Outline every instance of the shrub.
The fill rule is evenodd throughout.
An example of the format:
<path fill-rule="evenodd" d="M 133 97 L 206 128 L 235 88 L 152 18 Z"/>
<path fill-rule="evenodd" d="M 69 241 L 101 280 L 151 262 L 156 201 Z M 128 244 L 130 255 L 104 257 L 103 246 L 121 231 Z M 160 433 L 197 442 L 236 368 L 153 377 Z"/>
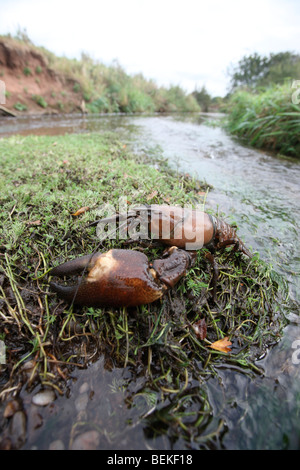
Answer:
<path fill-rule="evenodd" d="M 99 97 L 99 98 L 95 100 L 91 103 L 88 103 L 87 106 L 88 110 L 93 113 L 98 113 L 109 112 L 110 110 L 110 106 L 109 102 L 106 97 Z"/>
<path fill-rule="evenodd" d="M 81 88 L 79 83 L 75 83 L 73 87 L 73 91 L 77 93 L 79 92 Z"/>
<path fill-rule="evenodd" d="M 33 95 L 33 97 L 32 97 L 35 102 L 40 106 L 44 108 L 46 108 L 48 105 L 44 98 L 42 96 L 38 95 Z"/>
<path fill-rule="evenodd" d="M 30 68 L 26 66 L 25 68 L 24 66 L 23 72 L 25 76 L 29 76 L 32 75 L 31 69 Z"/>
<path fill-rule="evenodd" d="M 18 111 L 25 111 L 27 110 L 27 106 L 26 105 L 19 102 L 18 102 L 14 104 L 14 108 Z"/>

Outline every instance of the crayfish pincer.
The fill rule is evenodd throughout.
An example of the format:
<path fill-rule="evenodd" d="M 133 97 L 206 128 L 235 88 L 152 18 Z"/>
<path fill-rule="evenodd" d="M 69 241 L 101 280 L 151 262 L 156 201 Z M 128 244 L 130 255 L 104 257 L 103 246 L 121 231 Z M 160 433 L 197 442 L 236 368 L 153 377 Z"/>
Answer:
<path fill-rule="evenodd" d="M 186 274 L 186 270 L 192 265 L 195 257 L 195 253 L 189 253 L 176 247 L 170 247 L 161 258 L 150 263 L 146 255 L 140 251 L 119 249 L 112 249 L 104 253 L 97 253 L 80 257 L 57 266 L 50 271 L 50 275 L 59 277 L 71 275 L 78 273 L 84 273 L 87 269 L 87 277 L 76 285 L 70 286 L 64 286 L 50 281 L 51 288 L 65 301 L 83 306 L 98 307 L 128 307 L 151 303 L 163 296 L 167 289 L 172 287 Z"/>

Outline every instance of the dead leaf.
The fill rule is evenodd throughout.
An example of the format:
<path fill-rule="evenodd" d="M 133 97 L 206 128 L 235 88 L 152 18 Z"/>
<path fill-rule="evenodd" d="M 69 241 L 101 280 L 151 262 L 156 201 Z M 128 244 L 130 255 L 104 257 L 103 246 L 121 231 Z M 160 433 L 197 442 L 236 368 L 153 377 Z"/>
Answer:
<path fill-rule="evenodd" d="M 71 214 L 71 215 L 75 217 L 80 215 L 85 212 L 89 210 L 89 207 L 87 206 L 85 207 L 83 207 L 77 210 L 75 213 Z"/>
<path fill-rule="evenodd" d="M 213 343 L 208 347 L 210 347 L 216 350 L 227 353 L 230 352 L 231 352 L 231 346 L 232 344 L 229 340 L 228 342 L 228 337 L 226 337 Z"/>
<path fill-rule="evenodd" d="M 206 323 L 204 318 L 202 319 L 201 319 L 197 322 L 192 325 L 192 326 L 197 337 L 198 338 L 202 340 L 205 339 L 207 332 L 207 328 Z"/>
<path fill-rule="evenodd" d="M 30 221 L 26 222 L 28 226 L 29 225 L 40 225 L 41 223 L 41 221 L 39 220 L 35 220 L 37 221 Z"/>
<path fill-rule="evenodd" d="M 147 200 L 149 200 L 155 197 L 156 195 L 157 197 L 158 191 L 156 190 L 155 189 L 152 193 L 147 196 Z"/>

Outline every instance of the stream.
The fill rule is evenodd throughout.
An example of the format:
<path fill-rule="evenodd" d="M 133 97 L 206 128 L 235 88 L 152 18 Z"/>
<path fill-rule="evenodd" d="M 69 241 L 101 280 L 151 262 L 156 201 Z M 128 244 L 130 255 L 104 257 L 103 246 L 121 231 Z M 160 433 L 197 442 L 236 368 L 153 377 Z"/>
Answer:
<path fill-rule="evenodd" d="M 215 419 L 221 419 L 226 422 L 226 431 L 222 437 L 222 449 L 300 449 L 300 356 L 297 352 L 295 340 L 300 340 L 299 294 L 300 254 L 298 235 L 300 215 L 300 161 L 282 158 L 244 146 L 225 133 L 222 127 L 212 124 L 221 117 L 219 115 L 152 116 L 49 116 L 0 120 L 0 137 L 15 134 L 54 135 L 75 132 L 110 131 L 118 133 L 121 140 L 132 147 L 135 152 L 150 152 L 154 149 L 159 150 L 173 168 L 213 185 L 207 196 L 206 205 L 218 210 L 220 214 L 225 214 L 227 222 L 239 225 L 238 233 L 247 246 L 258 252 L 263 260 L 272 264 L 275 270 L 287 279 L 293 306 L 289 315 L 289 321 L 279 342 L 257 361 L 259 368 L 265 370 L 263 375 L 246 374 L 236 367 L 220 367 L 218 377 L 207 381 L 207 391 Z M 139 430 L 132 434 L 133 443 L 129 437 L 126 442 L 127 449 L 134 448 Z M 84 381 L 78 373 L 78 387 L 83 386 Z M 94 372 L 102 366 L 100 362 L 94 366 Z"/>

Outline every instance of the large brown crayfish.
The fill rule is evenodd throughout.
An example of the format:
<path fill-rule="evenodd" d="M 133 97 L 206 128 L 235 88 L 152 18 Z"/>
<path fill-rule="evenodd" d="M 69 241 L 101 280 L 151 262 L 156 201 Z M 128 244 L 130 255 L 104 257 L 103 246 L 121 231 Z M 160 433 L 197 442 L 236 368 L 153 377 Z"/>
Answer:
<path fill-rule="evenodd" d="M 52 269 L 50 274 L 54 276 L 66 276 L 81 272 L 88 271 L 87 278 L 75 286 L 64 286 L 51 282 L 51 286 L 62 299 L 79 305 L 101 307 L 107 306 L 120 307 L 136 306 L 153 302 L 163 296 L 167 289 L 172 287 L 185 275 L 187 270 L 193 263 L 198 249 L 205 247 L 212 253 L 216 250 L 229 245 L 234 245 L 234 250 L 238 250 L 251 258 L 251 253 L 237 236 L 235 230 L 227 223 L 202 211 L 165 205 L 139 206 L 126 214 L 120 214 L 97 221 L 103 227 L 118 221 L 120 228 L 123 221 L 123 237 L 125 232 L 134 239 L 153 239 L 171 247 L 165 253 L 162 258 L 149 263 L 147 255 L 135 250 L 114 249 L 104 253 L 98 253 L 81 257 L 65 263 Z M 214 269 L 214 282 L 217 276 L 217 266 L 210 252 L 208 258 Z M 138 225 L 140 231 L 135 231 Z"/>

